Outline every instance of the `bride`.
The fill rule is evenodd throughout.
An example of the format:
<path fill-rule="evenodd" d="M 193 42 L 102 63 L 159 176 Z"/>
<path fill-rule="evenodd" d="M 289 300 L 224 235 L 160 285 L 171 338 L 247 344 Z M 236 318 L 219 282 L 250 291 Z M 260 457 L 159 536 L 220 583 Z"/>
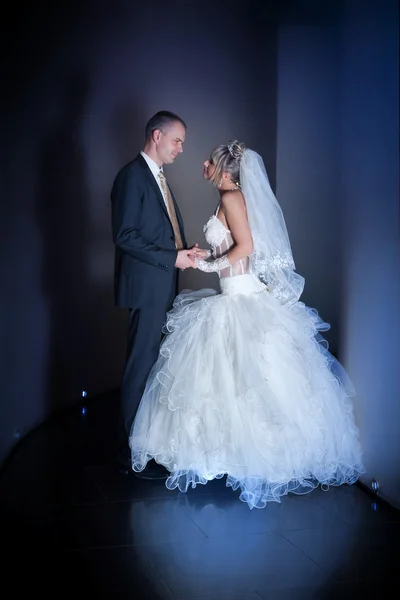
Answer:
<path fill-rule="evenodd" d="M 330 328 L 314 311 L 299 301 L 305 280 L 296 272 L 283 214 L 270 186 L 262 158 L 242 143 L 234 141 L 215 148 L 204 165 L 204 177 L 218 187 L 220 199 L 215 212 L 204 227 L 205 237 L 212 251 L 197 249 L 196 266 L 206 272 L 218 272 L 220 284 L 220 294 L 211 289 L 195 291 L 185 290 L 178 295 L 166 319 L 165 334 L 158 358 L 151 372 L 130 435 L 132 470 L 139 472 L 153 458 L 168 470 L 167 488 L 186 492 L 188 488 L 226 476 L 226 485 L 240 490 L 240 498 L 251 508 L 262 508 L 290 492 L 302 494 L 321 486 L 353 484 L 364 471 L 357 429 L 353 416 L 353 388 L 345 371 L 327 349 L 327 345 L 320 333 Z"/>

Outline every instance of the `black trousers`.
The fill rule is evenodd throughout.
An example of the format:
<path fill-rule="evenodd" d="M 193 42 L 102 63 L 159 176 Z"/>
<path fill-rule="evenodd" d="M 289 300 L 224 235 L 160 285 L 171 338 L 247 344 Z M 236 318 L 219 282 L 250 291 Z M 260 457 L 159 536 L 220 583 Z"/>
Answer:
<path fill-rule="evenodd" d="M 158 357 L 160 346 L 163 336 L 162 328 L 165 322 L 166 314 L 171 308 L 177 289 L 177 277 L 175 277 L 168 301 L 160 303 L 158 299 L 152 298 L 146 303 L 139 307 L 129 309 L 129 320 L 126 359 L 121 382 L 120 413 L 118 428 L 118 461 L 130 466 L 129 435 L 151 370 Z"/>

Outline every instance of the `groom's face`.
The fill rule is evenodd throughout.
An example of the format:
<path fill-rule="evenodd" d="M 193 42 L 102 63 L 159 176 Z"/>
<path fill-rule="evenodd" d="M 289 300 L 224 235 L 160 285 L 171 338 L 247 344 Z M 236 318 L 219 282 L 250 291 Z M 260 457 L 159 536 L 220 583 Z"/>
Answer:
<path fill-rule="evenodd" d="M 157 149 L 157 153 L 163 164 L 169 164 L 173 163 L 175 159 L 183 150 L 183 144 L 185 140 L 185 127 L 179 122 L 174 122 L 169 128 L 164 130 L 158 138 Z"/>

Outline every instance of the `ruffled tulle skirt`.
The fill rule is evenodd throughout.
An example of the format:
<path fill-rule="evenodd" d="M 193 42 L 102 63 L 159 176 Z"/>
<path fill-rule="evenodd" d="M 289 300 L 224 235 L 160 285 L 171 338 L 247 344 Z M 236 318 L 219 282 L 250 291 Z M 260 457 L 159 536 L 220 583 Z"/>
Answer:
<path fill-rule="evenodd" d="M 176 298 L 173 308 L 167 316 L 166 333 L 158 359 L 152 370 L 131 431 L 130 442 L 133 470 L 141 472 L 152 457 L 171 472 L 165 486 L 186 492 L 188 487 L 226 476 L 226 485 L 240 490 L 240 498 L 252 508 L 261 508 L 271 501 L 277 501 L 288 492 L 305 493 L 320 485 L 328 486 L 354 483 L 363 471 L 358 432 L 353 416 L 353 387 L 344 370 L 329 352 L 320 332 L 329 328 L 312 309 L 299 302 L 289 307 L 281 306 L 260 282 L 245 274 L 225 281 L 220 295 L 213 290 L 184 291 Z"/>

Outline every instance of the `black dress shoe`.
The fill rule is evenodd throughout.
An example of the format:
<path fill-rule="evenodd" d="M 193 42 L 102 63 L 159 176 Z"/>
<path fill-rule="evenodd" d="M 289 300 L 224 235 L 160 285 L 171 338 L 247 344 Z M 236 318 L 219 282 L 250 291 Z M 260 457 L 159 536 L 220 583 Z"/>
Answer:
<path fill-rule="evenodd" d="M 148 462 L 144 470 L 137 472 L 133 470 L 130 459 L 123 459 L 119 458 L 117 462 L 117 474 L 124 476 L 134 475 L 141 479 L 154 480 L 166 480 L 170 474 L 168 470 L 163 466 L 152 460 Z"/>
<path fill-rule="evenodd" d="M 168 470 L 163 466 L 159 464 L 152 459 L 147 465 L 143 471 L 138 472 L 132 471 L 138 478 L 150 480 L 166 480 L 170 474 Z"/>
<path fill-rule="evenodd" d="M 127 476 L 132 473 L 133 473 L 132 468 L 120 463 L 117 463 L 116 470 L 118 474 L 123 476 Z"/>
<path fill-rule="evenodd" d="M 121 475 L 126 476 L 132 473 L 133 473 L 132 468 L 132 464 L 131 457 L 125 453 L 119 453 L 116 458 L 116 469 L 117 473 Z"/>

